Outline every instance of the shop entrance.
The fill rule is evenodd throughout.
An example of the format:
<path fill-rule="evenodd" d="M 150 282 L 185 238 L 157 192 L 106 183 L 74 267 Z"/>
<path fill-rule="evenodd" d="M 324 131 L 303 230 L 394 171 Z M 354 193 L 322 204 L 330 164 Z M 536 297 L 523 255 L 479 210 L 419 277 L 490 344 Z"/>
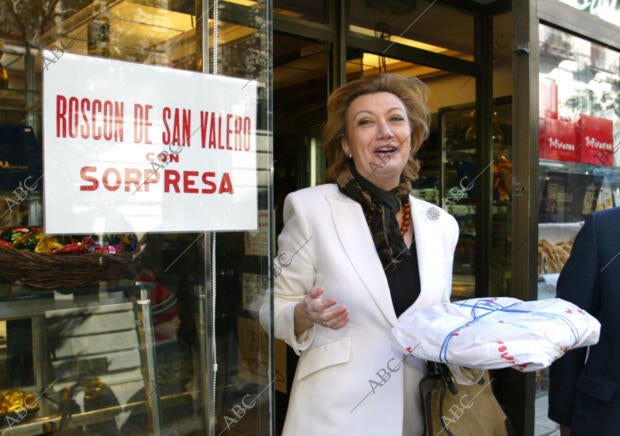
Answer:
<path fill-rule="evenodd" d="M 322 183 L 326 163 L 321 146 L 321 129 L 327 117 L 326 98 L 338 84 L 366 75 L 383 72 L 417 76 L 430 87 L 431 133 L 418 155 L 422 163 L 420 178 L 414 186 L 414 195 L 447 208 L 458 220 L 461 233 L 455 256 L 452 294 L 454 299 L 510 294 L 510 203 L 511 113 L 510 14 L 487 15 L 484 22 L 479 21 L 483 9 L 456 9 L 433 2 L 420 2 L 417 8 L 397 11 L 376 2 L 351 1 L 348 10 L 305 11 L 298 3 L 299 20 L 274 14 L 274 179 L 276 234 L 282 229 L 282 208 L 285 196 L 293 190 Z M 277 428 L 281 428 L 287 407 L 288 392 L 278 392 L 276 402 Z M 282 374 L 286 374 L 289 389 L 294 375 L 296 356 L 289 350 Z M 507 158 L 506 168 L 495 167 L 494 162 L 499 155 Z M 293 8 L 290 2 L 275 2 Z M 507 172 L 501 180 L 499 170 Z"/>
<path fill-rule="evenodd" d="M 329 72 L 330 60 L 329 44 L 315 40 L 275 32 L 274 37 L 274 182 L 276 235 L 282 228 L 282 209 L 285 196 L 292 191 L 324 182 L 324 173 L 327 163 L 321 147 L 321 130 L 327 117 L 326 102 L 331 88 Z M 418 156 L 423 165 L 420 179 L 416 182 L 414 194 L 440 206 L 448 188 L 457 185 L 463 169 L 455 164 L 457 160 L 470 171 L 477 163 L 479 151 L 472 141 L 466 145 L 465 132 L 475 130 L 475 78 L 372 53 L 350 47 L 347 51 L 346 72 L 347 80 L 381 72 L 392 72 L 408 76 L 418 76 L 432 88 L 430 104 L 432 115 L 431 133 Z M 460 298 L 474 295 L 476 235 L 475 231 L 476 201 L 471 192 L 453 204 L 463 226 L 457 267 L 455 266 L 454 293 Z M 288 398 L 297 360 L 295 354 L 287 347 L 287 358 L 280 361 L 276 360 L 276 374 L 286 374 L 286 392 L 276 392 L 276 428 L 281 429 L 286 412 Z M 449 134 L 462 136 L 462 141 L 450 142 Z M 475 174 L 468 174 L 473 179 Z"/>

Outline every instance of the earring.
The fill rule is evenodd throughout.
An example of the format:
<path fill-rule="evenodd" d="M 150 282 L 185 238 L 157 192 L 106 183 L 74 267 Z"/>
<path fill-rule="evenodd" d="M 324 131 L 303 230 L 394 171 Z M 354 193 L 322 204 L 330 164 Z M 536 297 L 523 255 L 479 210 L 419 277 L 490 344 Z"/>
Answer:
<path fill-rule="evenodd" d="M 352 154 L 350 153 L 348 153 L 347 156 L 350 160 L 352 158 Z"/>

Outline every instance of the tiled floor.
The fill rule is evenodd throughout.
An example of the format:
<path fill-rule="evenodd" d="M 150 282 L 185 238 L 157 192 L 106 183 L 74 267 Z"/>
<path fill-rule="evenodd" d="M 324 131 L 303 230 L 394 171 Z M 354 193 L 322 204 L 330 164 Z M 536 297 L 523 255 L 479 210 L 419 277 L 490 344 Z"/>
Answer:
<path fill-rule="evenodd" d="M 534 436 L 559 436 L 559 428 L 558 424 L 552 421 L 547 417 L 548 401 L 546 393 L 539 394 L 535 401 L 535 408 L 536 414 Z"/>

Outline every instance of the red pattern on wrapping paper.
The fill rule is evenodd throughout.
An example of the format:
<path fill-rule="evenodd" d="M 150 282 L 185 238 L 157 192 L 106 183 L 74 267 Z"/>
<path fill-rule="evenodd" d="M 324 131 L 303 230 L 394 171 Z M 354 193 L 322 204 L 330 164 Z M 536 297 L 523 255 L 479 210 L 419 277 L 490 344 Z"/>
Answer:
<path fill-rule="evenodd" d="M 513 362 L 515 361 L 515 357 L 509 354 L 507 346 L 505 345 L 503 341 L 498 341 L 499 346 L 498 349 L 501 358 L 509 362 Z"/>

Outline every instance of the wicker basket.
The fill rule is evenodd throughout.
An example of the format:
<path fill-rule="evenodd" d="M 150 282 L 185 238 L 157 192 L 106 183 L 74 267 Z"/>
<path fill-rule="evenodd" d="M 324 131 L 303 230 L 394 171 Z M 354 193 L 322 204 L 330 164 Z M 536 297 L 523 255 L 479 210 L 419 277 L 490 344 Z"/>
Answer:
<path fill-rule="evenodd" d="M 114 281 L 132 274 L 131 267 L 133 263 L 133 253 L 106 254 L 93 252 L 84 254 L 48 254 L 19 250 L 9 247 L 0 247 L 0 277 L 37 288 L 49 290 L 54 289 L 73 289 L 91 286 L 96 284 L 100 281 Z"/>

